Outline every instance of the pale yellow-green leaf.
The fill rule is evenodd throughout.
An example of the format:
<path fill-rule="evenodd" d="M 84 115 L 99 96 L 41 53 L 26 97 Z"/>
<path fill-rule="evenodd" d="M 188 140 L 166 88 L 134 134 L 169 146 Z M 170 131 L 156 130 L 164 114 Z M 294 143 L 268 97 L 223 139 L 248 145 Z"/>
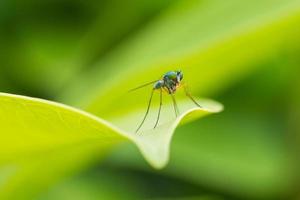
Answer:
<path fill-rule="evenodd" d="M 67 145 L 75 144 L 84 141 L 94 140 L 99 142 L 99 146 L 117 142 L 121 140 L 128 139 L 137 145 L 147 160 L 155 167 L 163 167 L 166 163 L 168 159 L 170 141 L 176 127 L 180 122 L 184 122 L 198 118 L 210 113 L 222 111 L 222 106 L 215 102 L 206 100 L 198 101 L 202 104 L 203 109 L 197 107 L 187 100 L 181 100 L 180 103 L 182 110 L 182 114 L 176 118 L 168 117 L 162 118 L 161 125 L 155 129 L 147 127 L 150 122 L 156 120 L 154 115 L 149 116 L 149 121 L 144 124 L 146 128 L 142 128 L 139 133 L 133 133 L 140 120 L 139 113 L 134 113 L 125 118 L 116 122 L 122 129 L 118 128 L 112 124 L 87 113 L 64 105 L 44 100 L 2 93 L 0 95 L 1 129 L 2 136 L 0 148 L 1 162 L 8 160 L 12 160 L 20 155 L 49 150 Z M 164 115 L 170 116 L 169 112 Z"/>
<path fill-rule="evenodd" d="M 162 168 L 167 164 L 169 157 L 170 142 L 175 129 L 179 123 L 185 123 L 208 114 L 221 111 L 223 107 L 219 104 L 210 100 L 199 100 L 203 108 L 197 107 L 186 100 L 180 100 L 181 110 L 181 114 L 178 118 L 172 117 L 167 113 L 163 113 L 169 117 L 162 118 L 160 125 L 155 129 L 148 127 L 149 122 L 145 123 L 145 127 L 138 133 L 134 133 L 131 129 L 136 127 L 138 123 L 139 113 L 134 112 L 116 123 L 121 129 L 110 123 L 83 111 L 64 105 L 40 99 L 3 93 L 0 93 L 0 115 L 1 121 L 0 160 L 0 197 L 4 199 L 15 199 L 28 197 L 29 198 L 49 183 L 54 182 L 61 177 L 71 173 L 101 158 L 107 150 L 111 149 L 117 143 L 128 140 L 137 146 L 144 156 L 153 167 Z M 27 192 L 14 192 L 29 187 Z M 154 115 L 150 115 L 148 119 L 153 120 Z M 31 175 L 38 172 L 37 176 Z"/>

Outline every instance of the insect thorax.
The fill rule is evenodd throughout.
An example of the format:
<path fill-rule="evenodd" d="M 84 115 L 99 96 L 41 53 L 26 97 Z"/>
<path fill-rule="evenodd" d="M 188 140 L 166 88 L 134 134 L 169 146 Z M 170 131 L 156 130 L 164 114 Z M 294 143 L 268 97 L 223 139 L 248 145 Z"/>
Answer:
<path fill-rule="evenodd" d="M 182 79 L 182 75 L 181 71 L 172 71 L 165 73 L 161 80 L 159 80 L 154 84 L 153 88 L 156 89 L 163 89 L 167 90 L 169 94 L 175 93 L 177 88 L 179 85 Z"/>

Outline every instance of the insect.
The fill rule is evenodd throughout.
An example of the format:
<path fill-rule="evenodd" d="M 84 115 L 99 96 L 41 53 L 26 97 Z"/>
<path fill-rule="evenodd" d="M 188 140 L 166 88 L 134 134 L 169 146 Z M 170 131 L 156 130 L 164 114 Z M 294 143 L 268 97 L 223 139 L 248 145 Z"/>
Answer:
<path fill-rule="evenodd" d="M 129 92 L 142 88 L 151 84 L 153 84 L 152 92 L 151 93 L 146 112 L 144 116 L 142 121 L 138 127 L 136 131 L 136 133 L 139 131 L 146 119 L 149 112 L 150 107 L 152 100 L 153 95 L 155 90 L 159 90 L 160 92 L 160 101 L 158 113 L 156 121 L 154 128 L 156 128 L 158 124 L 160 116 L 162 104 L 162 95 L 163 91 L 166 91 L 172 98 L 175 115 L 178 116 L 179 112 L 179 110 L 174 95 L 179 87 L 183 85 L 185 92 L 186 96 L 190 98 L 194 103 L 197 106 L 201 108 L 201 107 L 188 91 L 186 85 L 182 84 L 183 74 L 180 70 L 176 70 L 178 71 L 170 71 L 164 74 L 161 79 L 150 82 L 133 89 L 129 91 Z"/>

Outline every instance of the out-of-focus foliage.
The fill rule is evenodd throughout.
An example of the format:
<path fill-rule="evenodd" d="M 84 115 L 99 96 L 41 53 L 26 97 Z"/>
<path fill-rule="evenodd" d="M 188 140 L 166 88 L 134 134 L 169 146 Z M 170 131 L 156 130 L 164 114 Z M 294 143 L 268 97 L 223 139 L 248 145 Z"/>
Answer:
<path fill-rule="evenodd" d="M 262 1 L 258 4 L 251 3 L 247 6 L 241 1 L 222 2 L 218 1 L 201 2 L 197 1 L 183 1 L 167 10 L 165 14 L 156 19 L 135 37 L 122 45 L 116 50 L 99 61 L 93 70 L 76 78 L 73 85 L 66 90 L 66 97 L 62 100 L 83 107 L 94 113 L 104 116 L 112 112 L 111 107 L 116 107 L 116 113 L 120 113 L 120 108 L 114 105 L 122 104 L 122 108 L 131 109 L 131 106 L 136 108 L 140 104 L 145 100 L 138 101 L 135 95 L 120 99 L 120 94 L 124 93 L 122 89 L 131 88 L 146 81 L 141 74 L 147 74 L 149 81 L 158 79 L 159 75 L 172 68 L 179 68 L 185 72 L 186 79 L 193 89 L 199 93 L 211 93 L 217 89 L 224 87 L 234 80 L 241 78 L 244 74 L 248 74 L 254 68 L 260 67 L 257 63 L 269 59 L 278 54 L 282 47 L 293 47 L 297 41 L 293 36 L 300 32 L 296 25 L 299 19 L 299 1 L 279 1 L 275 5 L 273 1 Z M 231 6 L 240 11 L 234 12 L 227 8 Z M 138 94 L 145 95 L 150 92 L 145 90 Z M 228 16 L 228 20 L 223 19 Z M 278 34 L 270 34 L 275 32 Z"/>
<path fill-rule="evenodd" d="M 82 108 L 127 129 L 131 129 L 138 124 L 143 116 L 150 93 L 150 87 L 131 93 L 125 93 L 130 89 L 149 81 L 157 79 L 167 70 L 183 69 L 185 79 L 193 94 L 219 99 L 225 106 L 225 112 L 182 126 L 176 132 L 171 151 L 170 165 L 162 171 L 151 170 L 132 146 L 124 146 L 108 157 L 104 167 L 98 156 L 98 144 L 82 145 L 34 156 L 41 157 L 42 162 L 35 162 L 35 158 L 20 157 L 33 163 L 22 180 L 14 180 L 20 185 L 19 194 L 24 198 L 30 198 L 39 190 L 41 199 L 120 199 L 164 199 L 168 198 L 207 199 L 296 199 L 299 179 L 299 122 L 300 96 L 299 88 L 300 0 L 231 0 L 227 1 L 213 0 L 174 1 L 166 0 L 110 0 L 98 1 L 68 0 L 40 1 L 2 0 L 0 4 L 0 90 L 59 101 Z M 0 187 L 7 184 L 15 170 L 15 166 L 2 166 L 0 172 Z M 169 97 L 164 95 L 162 123 L 172 118 Z M 57 184 L 59 178 L 86 168 L 86 172 Z M 152 125 L 157 111 L 152 108 L 146 127 Z M 37 147 L 38 138 L 46 136 L 37 134 L 28 149 Z M 87 156 L 85 162 L 69 162 L 68 157 L 81 158 Z M 54 166 L 43 170 L 36 170 L 50 161 Z M 157 108 L 158 95 L 154 96 L 154 108 Z M 176 96 L 183 102 L 183 95 L 180 91 Z M 14 145 L 7 142 L 7 146 L 14 150 Z M 160 142 L 160 138 L 152 134 L 153 138 Z M 58 139 L 49 135 L 49 141 Z M 30 187 L 41 184 L 40 188 Z M 185 104 L 180 104 L 182 112 Z M 94 163 L 95 170 L 89 168 Z M 6 133 L 1 132 L 2 139 Z M 68 167 L 62 168 L 65 162 Z"/>
<path fill-rule="evenodd" d="M 58 200 L 62 199 L 66 200 L 71 199 L 77 200 L 78 199 L 87 199 L 91 200 L 96 199 L 146 199 L 183 199 L 192 200 L 196 199 L 203 200 L 220 200 L 225 199 L 220 196 L 211 194 L 208 192 L 201 189 L 196 185 L 190 184 L 182 180 L 178 180 L 170 177 L 163 177 L 147 173 L 135 172 L 126 169 L 121 171 L 116 168 L 111 168 L 103 167 L 100 169 L 92 170 L 79 176 L 76 176 L 56 186 L 45 196 L 40 199 L 54 199 Z M 159 178 L 159 184 L 157 184 L 157 178 Z M 159 195 L 163 190 L 163 194 Z"/>
<path fill-rule="evenodd" d="M 7 78 L 14 84 L 21 89 L 24 94 L 43 95 L 49 98 L 54 98 L 59 90 L 63 88 L 66 81 L 75 74 L 80 73 L 80 68 L 85 68 L 103 54 L 107 53 L 119 42 L 123 40 L 126 35 L 133 33 L 156 13 L 169 4 L 169 0 L 163 1 L 155 1 L 145 0 L 141 1 L 133 0 L 124 1 L 120 0 L 104 1 L 98 1 L 90 0 L 86 1 L 78 0 L 74 1 L 66 0 L 47 0 L 42 2 L 38 2 L 30 0 L 26 1 L 18 1 L 20 0 L 8 1 L 4 0 L 2 8 L 1 33 L 1 60 L 1 70 L 5 71 Z"/>

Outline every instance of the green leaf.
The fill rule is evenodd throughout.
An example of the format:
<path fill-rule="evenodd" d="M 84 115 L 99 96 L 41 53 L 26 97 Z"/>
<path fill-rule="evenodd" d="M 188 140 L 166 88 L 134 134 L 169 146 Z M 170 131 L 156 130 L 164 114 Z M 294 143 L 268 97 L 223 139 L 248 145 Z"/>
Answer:
<path fill-rule="evenodd" d="M 175 129 L 180 123 L 184 123 L 206 115 L 210 113 L 218 112 L 222 110 L 222 106 L 215 102 L 207 100 L 200 101 L 204 108 L 199 108 L 185 100 L 181 100 L 180 104 L 184 110 L 180 116 L 171 118 L 171 120 L 166 118 L 156 129 L 145 129 L 138 133 L 133 133 L 134 129 L 130 131 L 125 131 L 118 128 L 112 124 L 87 113 L 64 105 L 44 100 L 2 93 L 0 92 L 1 132 L 6 134 L 2 137 L 0 149 L 2 161 L 6 159 L 11 159 L 15 156 L 17 157 L 19 153 L 30 153 L 37 151 L 49 149 L 63 145 L 72 144 L 83 141 L 91 140 L 95 139 L 107 143 L 114 143 L 120 140 L 128 139 L 135 143 L 153 166 L 158 167 L 162 167 L 167 163 L 170 140 Z M 118 123 L 122 128 L 122 124 L 126 124 L 125 130 L 137 126 L 138 113 L 132 113 L 134 114 L 118 121 Z M 151 123 L 145 122 L 146 127 Z M 151 122 L 153 116 L 150 115 Z"/>
<path fill-rule="evenodd" d="M 60 145 L 73 144 L 80 141 L 95 139 L 107 139 L 107 142 L 113 142 L 125 138 L 120 134 L 115 133 L 118 132 L 115 127 L 102 120 L 81 111 L 62 105 L 48 101 L 32 98 L 8 94 L 0 93 L 0 98 L 1 102 L 0 107 L 1 129 L 2 137 L 0 150 L 1 160 L 10 159 L 20 153 L 29 153 L 43 149 L 50 149 Z"/>
<path fill-rule="evenodd" d="M 66 174 L 78 170 L 89 162 L 97 160 L 95 157 L 102 157 L 106 151 L 119 142 L 128 140 L 134 143 L 153 167 L 162 168 L 167 164 L 169 157 L 170 142 L 175 129 L 179 124 L 188 122 L 214 112 L 218 112 L 222 110 L 222 106 L 215 102 L 208 100 L 203 100 L 199 101 L 204 108 L 200 108 L 196 107 L 187 100 L 180 100 L 179 103 L 181 105 L 182 113 L 179 117 L 175 118 L 166 113 L 170 118 L 166 118 L 162 119 L 161 125 L 154 129 L 143 128 L 138 134 L 121 129 L 110 123 L 85 112 L 60 104 L 44 100 L 2 93 L 0 93 L 0 111 L 1 127 L 0 156 L 0 165 L 6 169 L 11 167 L 12 175 L 0 190 L 0 194 L 13 194 L 9 191 L 14 191 L 19 187 L 24 187 L 30 178 L 33 185 L 37 182 L 46 183 L 53 181 Z M 127 117 L 118 120 L 118 125 L 126 124 L 124 128 L 130 130 L 137 127 L 137 118 L 140 118 L 139 112 L 132 112 L 132 115 L 128 114 Z M 30 177 L 37 170 L 39 170 L 39 176 L 35 177 Z M 154 116 L 149 115 L 149 118 L 152 122 Z M 146 122 L 145 128 L 151 123 Z M 16 193 L 12 195 L 20 195 L 20 193 Z M 34 178 L 41 179 L 39 182 Z M 44 164 L 48 167 L 43 168 Z M 35 191 L 32 188 L 30 192 Z"/>

